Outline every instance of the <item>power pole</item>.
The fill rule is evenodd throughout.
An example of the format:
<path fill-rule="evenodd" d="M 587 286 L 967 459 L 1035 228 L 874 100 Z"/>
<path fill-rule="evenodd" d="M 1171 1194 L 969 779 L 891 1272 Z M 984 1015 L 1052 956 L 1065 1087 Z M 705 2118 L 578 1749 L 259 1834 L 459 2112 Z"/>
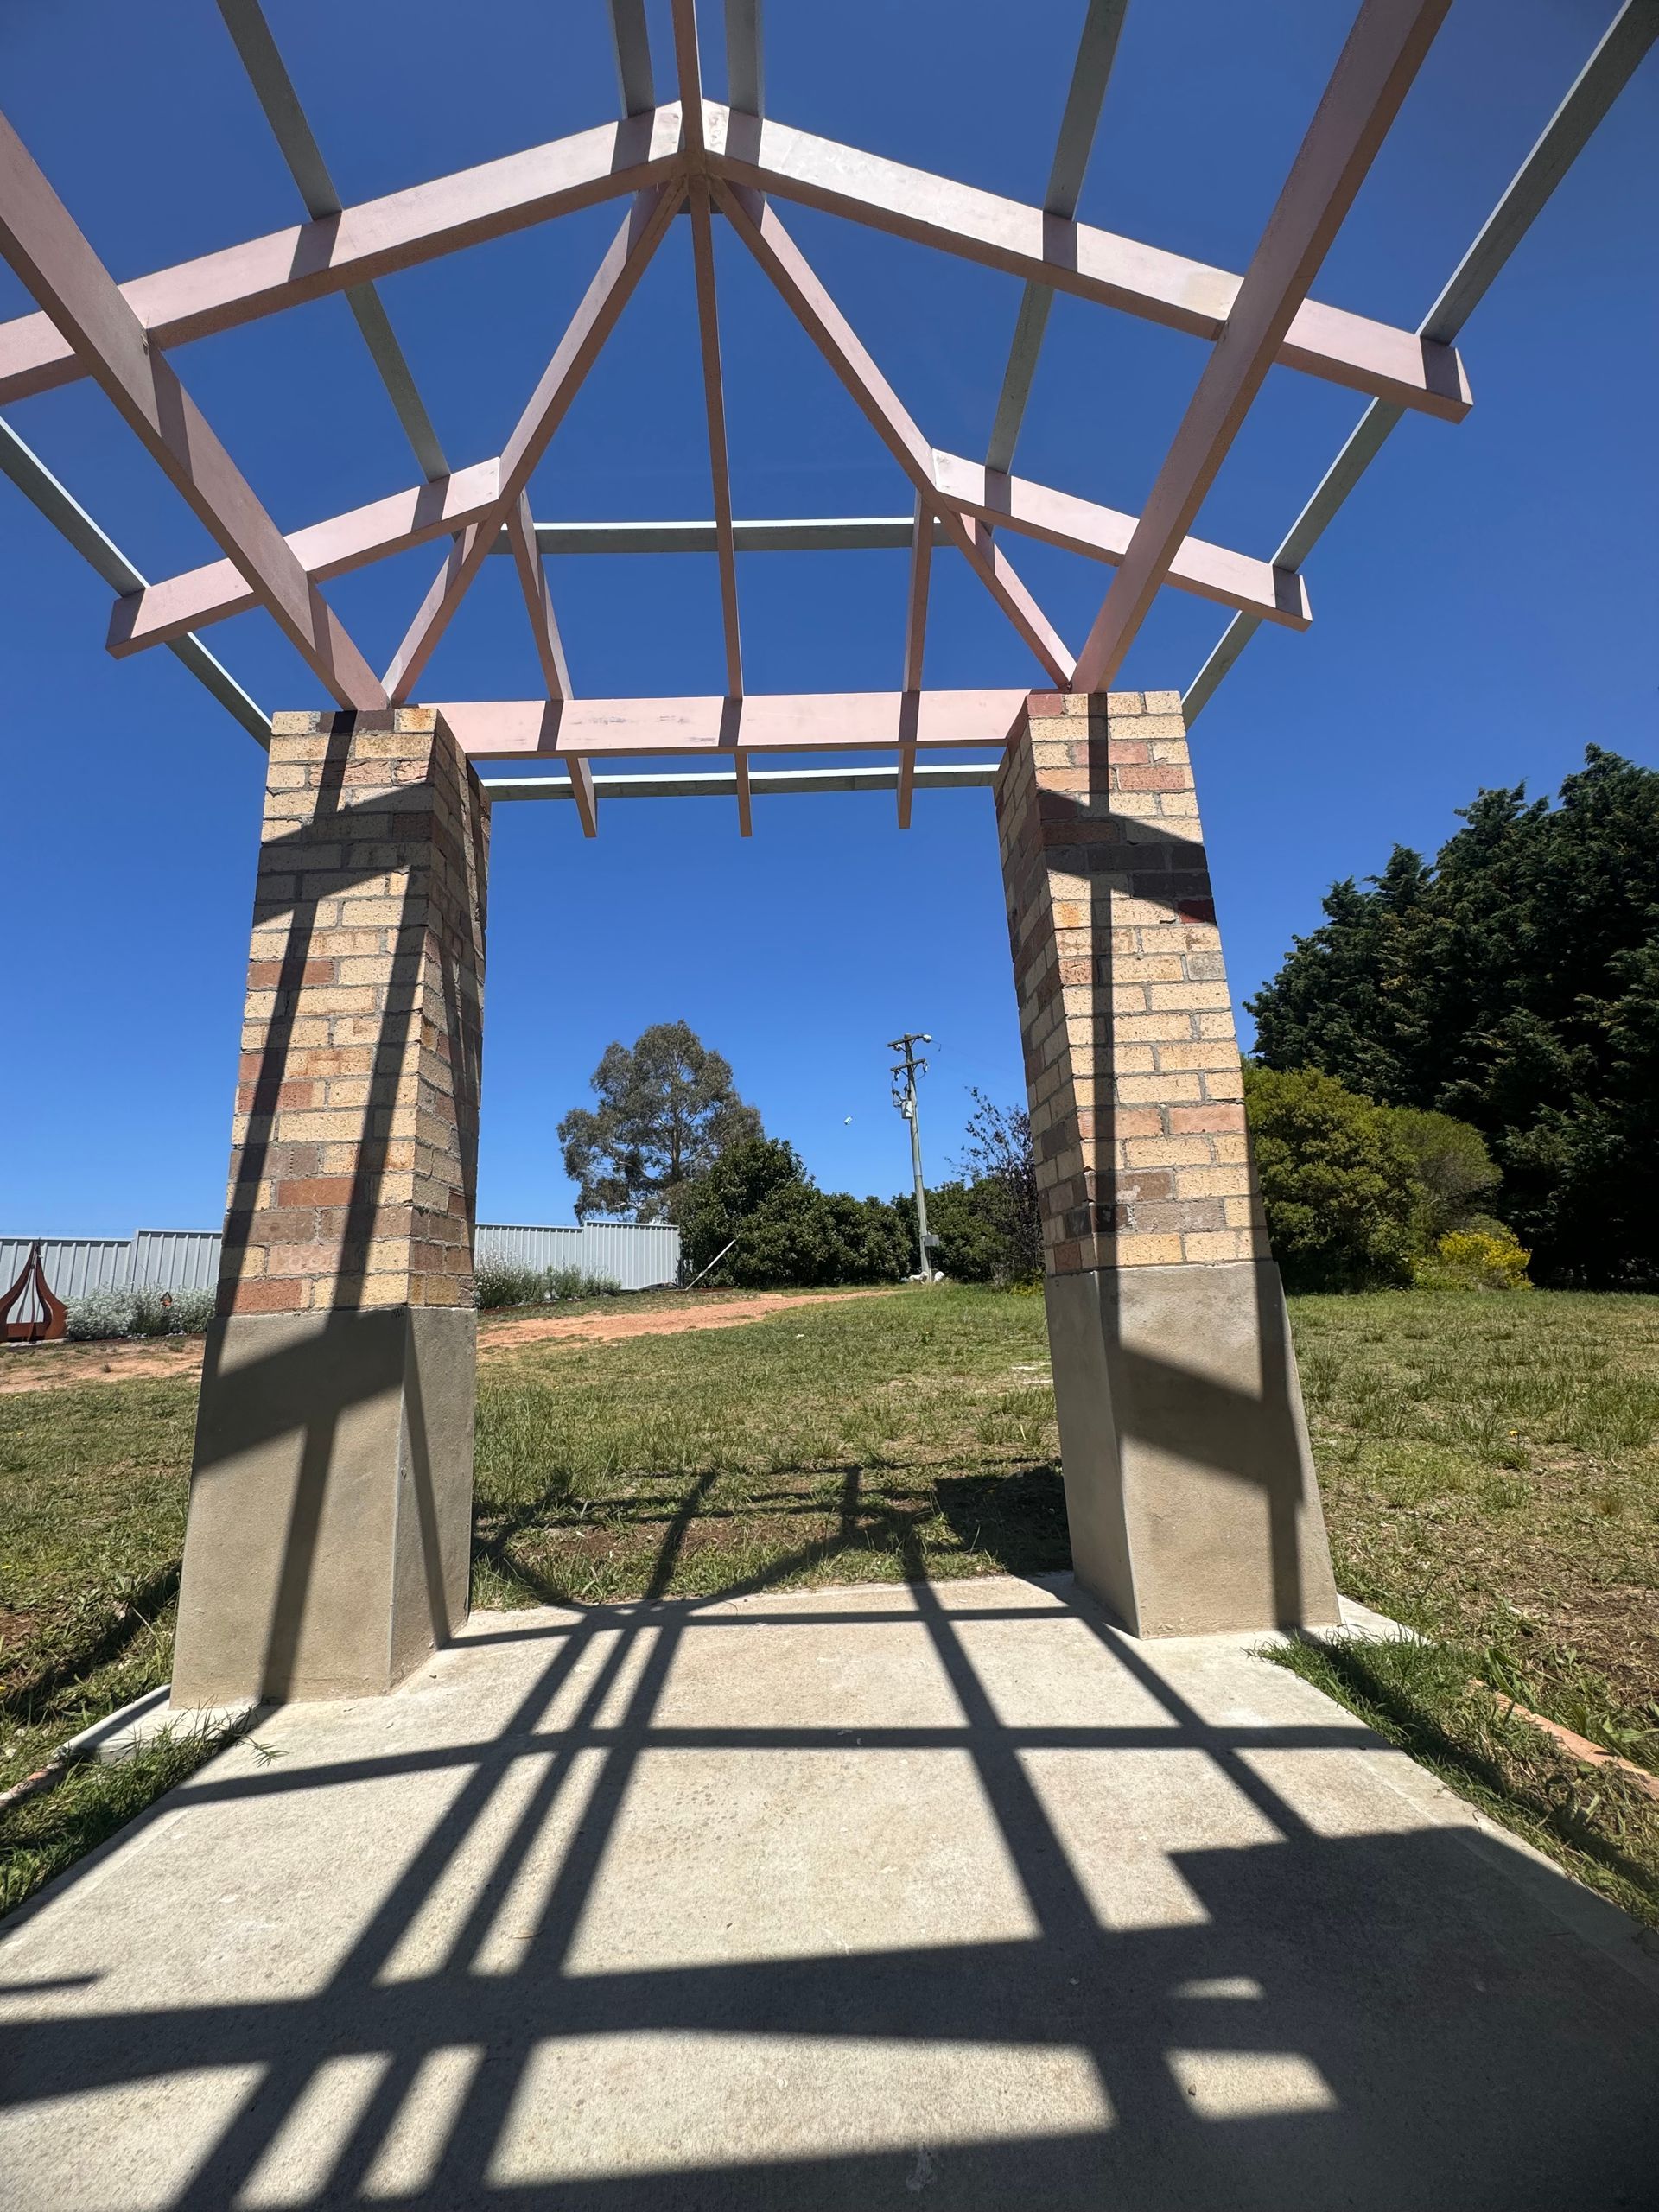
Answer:
<path fill-rule="evenodd" d="M 926 1069 L 927 1061 L 914 1055 L 913 1047 L 918 1042 L 932 1042 L 930 1033 L 908 1033 L 899 1040 L 890 1040 L 888 1050 L 903 1055 L 902 1060 L 892 1069 L 893 1103 L 909 1122 L 921 1277 L 931 1285 L 934 1277 L 931 1253 L 931 1239 L 928 1230 L 918 1110 L 917 1077 Z"/>

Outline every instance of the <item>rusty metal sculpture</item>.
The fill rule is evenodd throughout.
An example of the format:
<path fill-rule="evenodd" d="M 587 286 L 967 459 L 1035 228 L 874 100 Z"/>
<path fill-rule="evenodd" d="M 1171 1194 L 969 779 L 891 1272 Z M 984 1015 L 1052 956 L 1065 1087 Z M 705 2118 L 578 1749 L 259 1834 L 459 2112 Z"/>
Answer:
<path fill-rule="evenodd" d="M 9 1343 L 31 1344 L 63 1339 L 67 1333 L 67 1312 L 64 1303 L 54 1294 L 47 1282 L 41 1255 L 41 1241 L 36 1238 L 31 1245 L 28 1259 L 10 1289 L 0 1300 L 0 1323 L 3 1323 L 3 1339 Z M 12 1319 L 13 1309 L 25 1303 L 31 1290 L 40 1313 L 29 1319 Z"/>

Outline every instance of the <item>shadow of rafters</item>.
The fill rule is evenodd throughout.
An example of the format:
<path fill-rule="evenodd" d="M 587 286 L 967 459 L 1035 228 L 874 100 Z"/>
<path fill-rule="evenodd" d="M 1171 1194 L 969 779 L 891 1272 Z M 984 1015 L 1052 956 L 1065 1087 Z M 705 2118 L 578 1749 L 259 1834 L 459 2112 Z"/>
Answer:
<path fill-rule="evenodd" d="M 1551 2207 L 1616 2201 L 1653 2146 L 1640 2084 L 1659 2056 L 1659 2003 L 1626 2013 L 1610 2046 L 1607 1987 L 1579 1988 L 1536 1904 L 1452 1832 L 1321 1834 L 1275 1778 L 1271 1759 L 1385 1750 L 1344 1715 L 1316 1726 L 1213 1717 L 1079 1597 L 1033 1584 L 1027 1603 L 916 1580 L 901 1590 L 733 1610 L 722 1599 L 647 1601 L 532 1618 L 513 1632 L 525 1687 L 479 1740 L 433 1746 L 428 1767 L 455 1780 L 392 1845 L 398 1866 L 325 1974 L 283 1988 L 124 2008 L 106 1996 L 71 2012 L 73 1976 L 48 1980 L 26 2026 L 0 2018 L 0 2141 L 11 2113 L 244 2069 L 250 2084 L 193 2152 L 188 2177 L 157 2202 L 201 2212 L 233 2203 L 589 2209 L 906 2205 L 920 2190 L 949 2208 L 1134 2204 Z M 962 1931 L 905 1942 L 903 1922 L 860 1925 L 854 1945 L 728 1951 L 699 1933 L 696 1898 L 683 1899 L 691 1955 L 668 1956 L 650 1918 L 632 1963 L 593 1953 L 595 1898 L 613 1889 L 626 1853 L 642 1785 L 669 1760 L 715 1758 L 741 1807 L 746 1765 L 789 1754 L 846 1772 L 852 1733 L 859 1762 L 966 1762 L 996 1846 L 983 1879 L 1012 1883 L 1020 1925 L 974 1933 L 983 1898 L 966 1896 Z M 813 1621 L 829 1636 L 922 1637 L 955 1718 L 850 1731 L 831 1707 L 793 1729 L 664 1718 L 671 1683 L 705 1637 L 740 1640 Z M 1243 1825 L 1223 1841 L 1167 1842 L 1176 1910 L 1113 1915 L 1059 1785 L 1079 1762 L 1129 1756 L 1187 1801 L 1205 1771 Z M 186 1818 L 326 1822 L 328 1793 L 397 1788 L 423 1756 L 392 1749 L 317 1767 L 210 1770 L 166 1802 Z M 1057 1637 L 1048 1663 L 1076 1672 L 1085 1648 L 1106 1696 L 1141 1694 L 1132 1726 L 1028 1726 L 1002 1711 L 1017 1676 L 985 1668 L 995 1634 Z M 857 1827 L 831 1840 L 798 1816 L 802 1853 L 830 1852 L 844 1899 L 885 1891 Z M 808 2106 L 752 2092 L 793 2050 L 820 2082 Z M 672 1860 L 648 1877 L 658 1911 L 677 1886 Z M 1426 1983 L 1429 1931 L 1455 1943 Z M 900 2125 L 881 2080 L 910 2085 Z"/>

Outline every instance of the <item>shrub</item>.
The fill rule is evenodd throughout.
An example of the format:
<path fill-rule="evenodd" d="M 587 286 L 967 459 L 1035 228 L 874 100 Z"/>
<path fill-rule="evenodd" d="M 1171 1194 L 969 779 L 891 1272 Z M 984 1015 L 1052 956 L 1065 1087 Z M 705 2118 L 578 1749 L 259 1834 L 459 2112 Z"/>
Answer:
<path fill-rule="evenodd" d="M 1479 1131 L 1445 1113 L 1403 1107 L 1382 1109 L 1391 1132 L 1411 1160 L 1415 1186 L 1410 1224 L 1414 1251 L 1425 1256 L 1434 1254 L 1444 1236 L 1470 1225 L 1479 1202 L 1495 1191 L 1502 1177 Z"/>
<path fill-rule="evenodd" d="M 131 1335 L 137 1294 L 129 1287 L 101 1287 L 67 1301 L 66 1334 L 71 1338 L 82 1341 Z"/>
<path fill-rule="evenodd" d="M 934 1267 L 951 1280 L 963 1282 L 988 1282 L 1005 1287 L 1040 1276 L 1040 1245 L 1034 1270 L 1029 1263 L 1028 1241 L 1011 1220 L 1012 1211 L 1007 1184 L 987 1175 L 967 1184 L 954 1180 L 927 1190 L 928 1228 L 939 1240 L 931 1255 Z M 893 1208 L 902 1224 L 911 1265 L 915 1264 L 916 1224 L 914 1196 L 906 1192 L 893 1200 Z"/>
<path fill-rule="evenodd" d="M 212 1319 L 216 1302 L 215 1292 L 206 1289 L 183 1289 L 169 1293 L 152 1286 L 103 1287 L 67 1301 L 66 1333 L 73 1340 L 128 1338 L 153 1338 L 202 1332 Z"/>
<path fill-rule="evenodd" d="M 216 1304 L 216 1291 L 205 1288 L 191 1288 L 174 1292 L 171 1313 L 171 1328 L 175 1333 L 200 1333 L 206 1330 L 213 1318 Z"/>
<path fill-rule="evenodd" d="M 1428 1287 L 1515 1291 L 1531 1288 L 1528 1270 L 1531 1256 L 1506 1224 L 1485 1220 L 1446 1235 L 1439 1241 L 1433 1258 L 1418 1262 L 1415 1271 L 1417 1283 Z"/>
<path fill-rule="evenodd" d="M 785 1141 L 753 1136 L 730 1146 L 706 1171 L 682 1185 L 675 1196 L 674 1216 L 682 1235 L 682 1266 L 686 1280 L 711 1267 L 717 1256 L 773 1193 L 792 1185 L 809 1186 L 804 1166 L 794 1148 Z M 710 1282 L 734 1281 L 724 1262 L 709 1277 Z"/>
<path fill-rule="evenodd" d="M 1386 1111 L 1316 1070 L 1279 1072 L 1247 1065 L 1243 1091 L 1269 1238 L 1290 1289 L 1336 1290 L 1404 1285 L 1412 1280 L 1410 1223 L 1416 1187 L 1410 1155 L 1393 1131 Z"/>
<path fill-rule="evenodd" d="M 532 1268 L 492 1259 L 480 1262 L 474 1269 L 474 1304 L 486 1310 L 546 1303 L 573 1298 L 620 1294 L 621 1284 L 608 1277 L 585 1274 L 580 1268 Z"/>
<path fill-rule="evenodd" d="M 823 1193 L 804 1179 L 779 1185 L 737 1230 L 735 1247 L 722 1268 L 734 1283 L 752 1287 L 817 1287 L 900 1281 L 910 1269 L 910 1248 L 895 1210 L 874 1197 L 858 1200 L 845 1193 Z"/>

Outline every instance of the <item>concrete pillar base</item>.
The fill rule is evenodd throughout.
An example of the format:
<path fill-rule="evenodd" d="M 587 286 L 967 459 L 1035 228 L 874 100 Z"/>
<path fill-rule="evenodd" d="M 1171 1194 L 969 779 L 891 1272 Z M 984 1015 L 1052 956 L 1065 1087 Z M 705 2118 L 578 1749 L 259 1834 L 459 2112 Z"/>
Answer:
<path fill-rule="evenodd" d="M 469 1308 L 398 1306 L 231 1316 L 214 1322 L 207 1347 L 181 1596 L 172 1703 L 180 1707 L 380 1694 L 407 1675 L 467 1618 L 470 1559 L 476 1314 Z"/>
<path fill-rule="evenodd" d="M 1279 1271 L 1271 1260 L 1086 1270 L 1048 1278 L 1046 1289 L 1069 1523 L 1077 1574 L 1135 1634 L 1153 1637 L 1337 1623 L 1338 1610 Z"/>

